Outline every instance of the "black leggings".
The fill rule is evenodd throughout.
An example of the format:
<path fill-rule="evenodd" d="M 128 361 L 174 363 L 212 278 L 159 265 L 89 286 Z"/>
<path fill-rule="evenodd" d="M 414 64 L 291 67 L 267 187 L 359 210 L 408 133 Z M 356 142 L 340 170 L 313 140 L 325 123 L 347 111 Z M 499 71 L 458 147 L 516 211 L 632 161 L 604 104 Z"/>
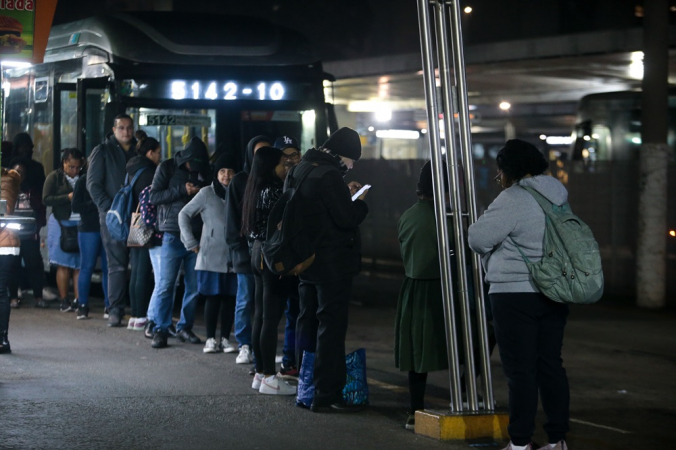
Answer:
<path fill-rule="evenodd" d="M 207 339 L 216 337 L 216 332 L 219 316 L 221 325 L 221 338 L 229 339 L 230 334 L 234 321 L 236 297 L 229 295 L 223 296 L 207 296 L 205 305 L 204 316 L 206 327 Z"/>
<path fill-rule="evenodd" d="M 149 281 L 153 279 L 152 272 L 152 265 L 150 259 L 148 248 L 140 247 L 142 248 L 131 248 L 130 254 L 131 274 L 129 290 L 131 309 L 131 317 L 138 318 L 142 318 L 147 316 L 148 307 L 153 290 L 153 284 Z"/>
<path fill-rule="evenodd" d="M 12 255 L 0 255 L 0 335 L 1 335 L 8 331 L 10 314 L 10 306 L 8 284 L 15 266 L 18 263 L 19 257 Z"/>
<path fill-rule="evenodd" d="M 414 415 L 415 411 L 424 409 L 424 398 L 428 373 L 418 373 L 414 371 L 409 371 L 408 376 L 409 384 L 410 402 L 411 408 L 409 413 Z"/>
<path fill-rule="evenodd" d="M 33 291 L 33 297 L 36 299 L 41 299 L 45 281 L 44 276 L 44 265 L 40 248 L 40 241 L 35 239 L 27 239 L 21 241 L 20 254 L 20 258 L 16 258 L 17 262 L 13 276 L 9 280 L 9 288 L 10 298 L 14 299 L 18 298 L 18 290 L 20 283 L 24 278 L 28 279 L 30 287 Z M 23 259 L 25 267 L 22 268 L 20 262 Z"/>
<path fill-rule="evenodd" d="M 276 374 L 276 368 L 275 359 L 278 341 L 278 326 L 283 315 L 290 288 L 290 281 L 288 277 L 282 278 L 270 271 L 263 261 L 261 251 L 261 241 L 256 241 L 252 249 L 252 268 L 254 273 L 255 289 L 255 306 L 252 335 L 252 344 L 255 357 L 255 368 L 257 373 L 262 373 L 268 376 Z"/>

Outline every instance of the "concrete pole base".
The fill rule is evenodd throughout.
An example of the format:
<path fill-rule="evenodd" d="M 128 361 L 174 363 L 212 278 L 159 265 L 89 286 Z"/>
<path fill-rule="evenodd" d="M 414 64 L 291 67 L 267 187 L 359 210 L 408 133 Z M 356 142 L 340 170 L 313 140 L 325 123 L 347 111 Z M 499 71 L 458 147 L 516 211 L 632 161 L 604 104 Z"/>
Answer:
<path fill-rule="evenodd" d="M 452 413 L 447 411 L 426 410 L 415 412 L 415 433 L 421 435 L 444 441 L 489 438 L 500 440 L 509 440 L 507 429 L 510 417 L 505 413 Z"/>

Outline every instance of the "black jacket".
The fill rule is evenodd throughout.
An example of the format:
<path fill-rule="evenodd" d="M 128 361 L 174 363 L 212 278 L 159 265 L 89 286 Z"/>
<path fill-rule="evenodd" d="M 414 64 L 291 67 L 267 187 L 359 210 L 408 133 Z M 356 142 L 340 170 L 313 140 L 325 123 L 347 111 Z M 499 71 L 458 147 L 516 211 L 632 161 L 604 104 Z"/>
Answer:
<path fill-rule="evenodd" d="M 86 174 L 82 174 L 75 184 L 75 188 L 73 192 L 72 206 L 72 211 L 80 214 L 81 219 L 78 225 L 78 230 L 81 232 L 100 232 L 100 226 L 98 209 L 86 188 Z"/>
<path fill-rule="evenodd" d="M 132 140 L 130 151 L 125 151 L 119 144 L 113 135 L 109 135 L 105 142 L 94 148 L 89 159 L 89 168 L 87 174 L 87 189 L 100 212 L 105 213 L 110 209 L 113 199 L 124 183 L 126 172 L 126 165 L 128 160 L 132 158 L 135 154 L 133 150 L 136 144 L 135 140 Z"/>
<path fill-rule="evenodd" d="M 126 171 L 129 176 L 130 183 L 131 181 L 139 169 L 146 168 L 140 175 L 132 189 L 133 195 L 133 204 L 132 208 L 134 212 L 138 205 L 140 193 L 147 187 L 152 185 L 155 172 L 157 167 L 154 162 L 143 155 L 138 155 L 129 160 L 126 166 Z"/>
<path fill-rule="evenodd" d="M 246 238 L 241 236 L 242 218 L 242 208 L 243 200 L 253 156 L 253 150 L 258 143 L 262 141 L 271 141 L 264 136 L 258 136 L 250 140 L 245 150 L 244 161 L 244 170 L 235 175 L 228 186 L 226 197 L 226 242 L 230 250 L 233 269 L 235 273 L 252 273 L 250 254 L 248 244 Z"/>
<path fill-rule="evenodd" d="M 187 192 L 185 185 L 190 181 L 196 181 L 197 172 L 193 171 L 192 177 L 185 164 L 196 159 L 208 161 L 209 156 L 206 148 L 202 142 L 198 140 L 192 140 L 185 150 L 177 152 L 176 157 L 164 161 L 158 166 L 153 178 L 149 201 L 157 207 L 157 230 L 180 236 L 180 228 L 178 222 L 178 215 L 181 210 L 191 199 Z M 194 232 L 200 235 L 202 223 L 198 215 L 192 221 Z M 211 179 L 209 173 L 200 173 L 199 175 L 206 185 L 207 181 Z"/>
<path fill-rule="evenodd" d="M 328 165 L 333 168 L 319 177 L 313 177 L 311 172 L 301 186 L 296 195 L 300 194 L 304 205 L 304 219 L 307 225 L 308 239 L 316 242 L 316 253 L 314 263 L 299 276 L 302 282 L 317 283 L 334 282 L 359 273 L 361 264 L 361 253 L 359 231 L 358 227 L 368 213 L 368 207 L 363 200 L 352 201 L 349 189 L 343 179 L 338 161 L 326 153 L 313 149 L 307 151 L 299 165 L 292 169 L 287 178 L 286 187 L 296 187 L 296 180 L 293 175 L 304 166 L 309 164 Z"/>

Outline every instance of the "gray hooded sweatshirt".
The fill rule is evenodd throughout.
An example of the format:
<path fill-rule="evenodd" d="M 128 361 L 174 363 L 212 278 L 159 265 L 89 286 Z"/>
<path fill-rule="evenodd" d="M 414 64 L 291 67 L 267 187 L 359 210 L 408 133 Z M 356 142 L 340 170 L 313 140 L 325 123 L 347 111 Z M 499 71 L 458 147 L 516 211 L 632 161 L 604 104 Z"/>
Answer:
<path fill-rule="evenodd" d="M 544 212 L 532 195 L 520 186 L 527 186 L 534 189 L 556 205 L 562 205 L 567 202 L 568 190 L 556 179 L 546 174 L 522 179 L 516 184 L 501 192 L 479 219 L 469 227 L 468 240 L 472 250 L 482 256 L 482 261 L 486 276 L 486 280 L 490 285 L 489 293 L 539 292 L 532 279 L 525 263 L 514 243 L 515 241 L 532 263 L 542 259 L 545 222 Z"/>

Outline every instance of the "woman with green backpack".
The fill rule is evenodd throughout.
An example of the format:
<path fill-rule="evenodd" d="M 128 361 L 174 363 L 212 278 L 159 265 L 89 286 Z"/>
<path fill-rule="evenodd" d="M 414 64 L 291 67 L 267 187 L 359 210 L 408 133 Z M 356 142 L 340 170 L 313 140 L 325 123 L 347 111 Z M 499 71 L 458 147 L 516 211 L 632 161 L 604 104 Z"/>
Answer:
<path fill-rule="evenodd" d="M 545 213 L 536 199 L 526 188 L 531 188 L 556 206 L 567 205 L 568 190 L 556 179 L 544 174 L 549 165 L 541 152 L 527 142 L 515 139 L 507 142 L 496 158 L 498 173 L 495 179 L 504 189 L 477 221 L 469 227 L 468 241 L 472 250 L 481 255 L 489 290 L 496 336 L 505 375 L 508 379 L 510 423 L 508 429 L 511 441 L 505 450 L 566 450 L 565 436 L 569 429 L 569 387 L 566 372 L 562 365 L 561 352 L 568 309 L 566 304 L 554 302 L 539 291 L 524 259 L 534 262 L 542 259 L 545 230 Z M 549 439 L 549 444 L 539 448 L 531 442 L 538 401 L 539 392 L 547 419 L 544 427 Z"/>

